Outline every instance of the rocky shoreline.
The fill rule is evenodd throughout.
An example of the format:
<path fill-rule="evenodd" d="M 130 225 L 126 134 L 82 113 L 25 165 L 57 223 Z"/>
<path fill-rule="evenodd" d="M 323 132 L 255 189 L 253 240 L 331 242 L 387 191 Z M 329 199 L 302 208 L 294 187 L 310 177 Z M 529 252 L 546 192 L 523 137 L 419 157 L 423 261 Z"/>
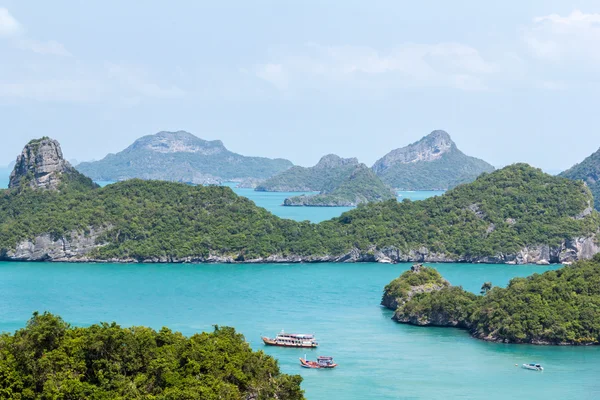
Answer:
<path fill-rule="evenodd" d="M 121 258 L 100 259 L 92 256 L 93 251 L 107 245 L 101 242 L 101 235 L 112 227 L 108 226 L 100 228 L 89 228 L 86 233 L 75 231 L 66 237 L 54 238 L 49 234 L 38 235 L 35 239 L 22 241 L 14 249 L 0 250 L 0 261 L 44 261 L 67 262 L 102 262 L 125 263 L 290 263 L 316 263 L 327 262 L 340 263 L 357 262 L 402 263 L 406 262 L 507 264 L 511 265 L 530 264 L 546 265 L 551 264 L 568 264 L 581 259 L 588 259 L 600 252 L 600 248 L 596 242 L 594 236 L 585 238 L 576 238 L 566 241 L 555 247 L 541 245 L 525 247 L 515 254 L 498 254 L 494 256 L 456 256 L 433 252 L 424 247 L 408 251 L 403 251 L 395 247 L 380 249 L 373 246 L 365 251 L 355 248 L 339 255 L 288 255 L 274 254 L 267 257 L 246 258 L 242 255 L 230 255 L 212 254 L 205 256 L 171 257 L 167 256 L 138 259 L 129 257 Z"/>

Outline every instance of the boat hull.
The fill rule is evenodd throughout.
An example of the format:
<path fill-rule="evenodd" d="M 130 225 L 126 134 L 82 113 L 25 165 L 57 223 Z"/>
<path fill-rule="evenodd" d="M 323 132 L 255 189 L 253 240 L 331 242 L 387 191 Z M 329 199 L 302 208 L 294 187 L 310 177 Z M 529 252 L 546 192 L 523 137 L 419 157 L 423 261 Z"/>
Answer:
<path fill-rule="evenodd" d="M 321 365 L 314 361 L 309 361 L 302 358 L 300 358 L 300 362 L 302 367 L 312 369 L 331 369 L 337 367 L 337 364 Z"/>
<path fill-rule="evenodd" d="M 261 337 L 265 345 L 274 346 L 284 347 L 301 348 L 316 348 L 318 344 L 312 343 L 285 343 L 279 342 L 273 339 L 265 337 Z"/>

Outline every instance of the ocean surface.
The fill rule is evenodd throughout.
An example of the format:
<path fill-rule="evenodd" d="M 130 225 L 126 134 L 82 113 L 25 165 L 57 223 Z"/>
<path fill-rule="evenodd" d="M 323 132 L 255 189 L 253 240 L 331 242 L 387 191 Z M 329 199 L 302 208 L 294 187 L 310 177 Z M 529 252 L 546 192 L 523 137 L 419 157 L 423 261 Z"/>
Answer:
<path fill-rule="evenodd" d="M 190 335 L 196 332 L 212 330 L 212 324 L 234 326 L 256 350 L 262 350 L 277 358 L 284 372 L 303 375 L 303 385 L 308 399 L 565 399 L 600 399 L 600 347 L 550 347 L 488 343 L 471 338 L 466 332 L 452 328 L 425 328 L 397 324 L 390 319 L 392 312 L 379 307 L 383 286 L 408 268 L 409 264 L 390 265 L 380 264 L 210 265 L 141 265 L 14 263 L 0 262 L 0 331 L 13 331 L 24 326 L 33 311 L 52 311 L 72 324 L 84 326 L 102 321 L 115 321 L 123 326 L 146 325 L 156 329 L 166 326 Z M 495 285 L 505 285 L 511 277 L 546 271 L 557 266 L 530 266 L 437 264 L 436 268 L 452 283 L 477 293 L 483 282 L 490 281 Z M 314 333 L 321 344 L 317 350 L 308 350 L 266 347 L 261 343 L 260 335 L 274 335 L 283 329 L 289 332 Z M 300 367 L 298 358 L 306 354 L 310 359 L 320 355 L 332 355 L 340 366 L 333 370 L 307 370 Z M 528 362 L 540 362 L 546 369 L 542 372 L 529 371 L 515 366 Z"/>
<path fill-rule="evenodd" d="M 303 194 L 315 194 L 318 192 L 257 192 L 252 189 L 236 188 L 236 183 L 225 183 L 225 185 L 231 187 L 237 194 L 248 198 L 261 207 L 265 208 L 275 215 L 284 218 L 300 221 L 306 220 L 317 223 L 326 220 L 339 216 L 344 212 L 353 208 L 351 207 L 284 207 L 282 204 L 286 198 Z M 397 192 L 399 202 L 406 198 L 413 200 L 422 200 L 429 197 L 443 194 L 443 191 L 408 191 L 404 192 Z M 7 168 L 0 168 L 0 189 L 8 186 L 9 177 L 11 170 Z M 96 181 L 101 187 L 115 182 L 107 181 Z"/>

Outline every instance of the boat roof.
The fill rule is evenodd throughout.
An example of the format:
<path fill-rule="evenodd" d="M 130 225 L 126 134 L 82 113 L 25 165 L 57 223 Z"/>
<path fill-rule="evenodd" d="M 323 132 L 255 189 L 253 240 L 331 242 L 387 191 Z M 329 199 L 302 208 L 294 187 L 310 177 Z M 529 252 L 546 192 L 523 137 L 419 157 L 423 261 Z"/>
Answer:
<path fill-rule="evenodd" d="M 308 334 L 295 334 L 281 333 L 276 336 L 283 337 L 290 337 L 301 338 L 310 339 L 314 338 L 314 335 Z"/>
<path fill-rule="evenodd" d="M 331 360 L 334 358 L 330 356 L 318 356 L 318 359 L 327 360 Z"/>

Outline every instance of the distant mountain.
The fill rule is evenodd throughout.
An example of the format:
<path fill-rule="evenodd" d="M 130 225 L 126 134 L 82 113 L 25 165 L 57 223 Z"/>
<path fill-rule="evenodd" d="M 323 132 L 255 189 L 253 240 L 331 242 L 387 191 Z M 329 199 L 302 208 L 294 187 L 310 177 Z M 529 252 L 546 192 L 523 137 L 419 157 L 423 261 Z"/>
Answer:
<path fill-rule="evenodd" d="M 59 143 L 55 140 L 47 137 L 43 137 L 39 139 L 31 140 L 24 148 L 21 153 L 17 158 L 10 176 L 8 188 L 13 190 L 29 188 L 35 190 L 39 189 L 60 190 L 69 188 L 82 190 L 93 189 L 99 187 L 92 180 L 80 173 L 72 167 L 70 163 L 63 158 L 63 154 Z"/>
<path fill-rule="evenodd" d="M 100 161 L 79 163 L 76 169 L 95 180 L 116 181 L 134 178 L 166 180 L 199 184 L 216 183 L 228 180 L 240 180 L 248 178 L 266 179 L 289 168 L 294 164 L 284 159 L 272 159 L 260 157 L 248 157 L 229 151 L 220 140 L 206 141 L 184 131 L 162 132 L 140 138 L 127 148 L 116 154 L 110 154 Z"/>
<path fill-rule="evenodd" d="M 320 194 L 307 196 L 305 195 L 289 198 L 284 201 L 284 206 L 357 206 L 358 204 L 388 200 L 397 198 L 395 193 L 387 186 L 364 164 L 360 164 L 354 168 L 350 175 L 337 186 L 322 190 Z"/>
<path fill-rule="evenodd" d="M 559 176 L 575 180 L 582 180 L 587 184 L 593 195 L 596 209 L 600 211 L 600 149 L 599 149 L 581 162 L 566 170 L 560 173 Z"/>
<path fill-rule="evenodd" d="M 414 143 L 402 148 L 391 151 L 373 165 L 373 171 L 387 184 L 394 188 L 404 190 L 433 190 L 448 189 L 463 183 L 472 182 L 481 173 L 494 171 L 494 167 L 483 160 L 468 156 L 461 152 L 445 131 L 436 130 Z"/>
<path fill-rule="evenodd" d="M 321 158 L 319 162 L 313 167 L 308 168 L 299 166 L 295 166 L 273 177 L 258 185 L 255 190 L 260 191 L 287 192 L 316 191 L 322 192 L 323 191 L 332 190 L 349 177 L 359 164 L 357 158 L 342 158 L 332 153 Z"/>

